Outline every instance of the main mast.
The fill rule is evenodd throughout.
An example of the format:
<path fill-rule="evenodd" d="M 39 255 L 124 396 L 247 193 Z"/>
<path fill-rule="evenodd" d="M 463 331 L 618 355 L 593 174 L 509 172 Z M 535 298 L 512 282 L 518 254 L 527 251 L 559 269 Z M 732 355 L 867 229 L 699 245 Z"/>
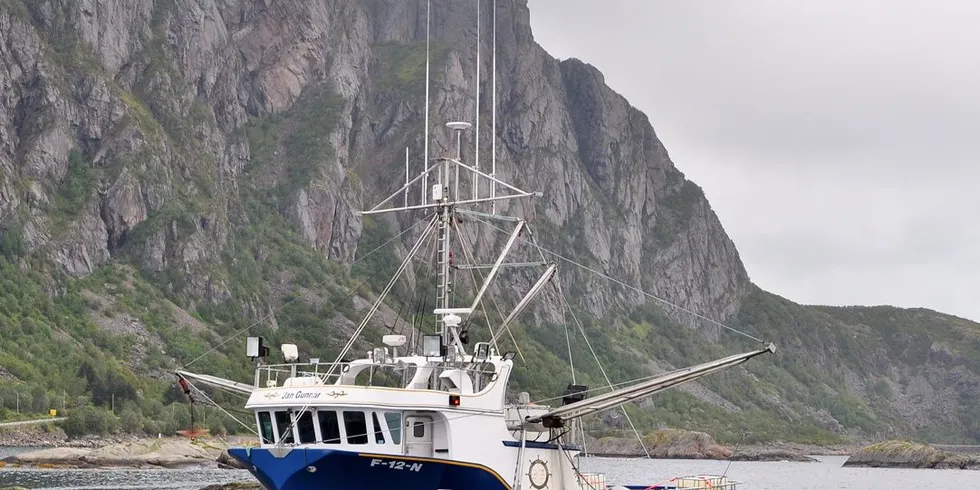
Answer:
<path fill-rule="evenodd" d="M 436 318 L 436 332 L 440 337 L 439 353 L 435 352 L 435 345 L 422 347 L 427 357 L 452 357 L 466 353 L 460 338 L 459 326 L 463 315 L 472 315 L 524 226 L 524 220 L 519 219 L 510 239 L 495 263 L 491 267 L 470 307 L 453 307 L 454 286 L 452 276 L 454 258 L 451 251 L 453 229 L 458 229 L 455 218 L 457 212 L 467 213 L 466 205 L 490 205 L 491 213 L 483 217 L 496 217 L 496 202 L 506 200 L 541 196 L 540 192 L 528 192 L 498 179 L 496 175 L 496 94 L 494 94 L 494 107 L 492 135 L 493 161 L 489 174 L 480 170 L 479 159 L 480 60 L 478 55 L 476 71 L 476 111 L 477 131 L 474 140 L 474 165 L 464 164 L 462 157 L 462 133 L 473 125 L 464 121 L 450 122 L 445 125 L 456 135 L 456 157 L 429 159 L 429 144 L 430 12 L 430 2 L 426 1 L 425 129 L 423 137 L 423 170 L 394 193 L 369 210 L 360 212 L 361 216 L 417 210 L 434 211 L 433 231 L 438 242 L 436 262 L 437 274 L 435 314 Z M 460 184 L 472 181 L 469 198 L 461 197 Z M 415 195 L 416 185 L 421 187 L 419 204 L 410 204 L 408 196 Z M 489 196 L 480 196 L 480 180 L 486 180 L 490 190 Z M 494 79 L 496 66 L 496 7 L 494 3 Z M 477 54 L 480 50 L 480 9 L 478 5 L 477 14 Z M 395 195 L 404 195 L 404 206 L 392 206 Z M 340 353 L 339 360 L 353 345 L 352 338 Z M 526 295 L 518 306 L 518 311 L 524 308 L 531 297 Z M 505 319 L 501 328 L 506 326 L 516 315 L 516 311 Z M 366 317 L 355 333 L 355 338 L 366 325 Z M 430 175 L 437 183 L 429 187 Z M 376 301 L 377 306 L 383 299 L 387 290 Z M 549 278 L 554 271 L 553 267 L 545 273 Z M 432 236 L 424 233 L 419 242 Z M 540 290 L 540 285 L 536 285 L 532 296 Z M 393 280 L 405 270 L 401 269 Z"/>
<path fill-rule="evenodd" d="M 437 203 L 438 225 L 438 276 L 436 298 L 437 308 L 443 311 L 445 315 L 437 316 L 437 324 L 443 340 L 443 345 L 449 345 L 451 340 L 455 340 L 458 334 L 453 328 L 459 325 L 455 318 L 449 318 L 450 313 L 450 298 L 453 286 L 450 279 L 451 263 L 450 259 L 451 233 L 456 203 L 459 196 L 459 166 L 453 165 L 455 172 L 455 182 L 450 183 L 450 160 L 445 158 L 440 172 L 438 188 L 432 189 L 433 201 Z M 462 163 L 462 132 L 472 125 L 467 122 L 451 122 L 445 125 L 456 133 L 456 162 Z M 453 191 L 449 192 L 451 183 Z"/>

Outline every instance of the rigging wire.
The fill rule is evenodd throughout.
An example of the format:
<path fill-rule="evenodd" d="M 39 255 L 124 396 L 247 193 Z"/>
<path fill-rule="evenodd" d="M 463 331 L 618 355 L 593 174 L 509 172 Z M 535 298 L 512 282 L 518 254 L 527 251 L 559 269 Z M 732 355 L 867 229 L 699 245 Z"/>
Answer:
<path fill-rule="evenodd" d="M 385 288 L 379 296 L 344 347 L 324 375 L 322 379 L 327 379 L 332 375 L 343 358 L 352 347 L 374 314 L 378 310 L 384 299 L 394 286 L 401 275 L 415 257 L 428 235 L 432 233 L 436 226 L 438 215 L 433 215 L 419 239 L 408 253 Z M 313 405 L 312 400 L 302 406 L 298 412 L 294 412 L 293 419 L 286 430 L 291 430 L 300 419 L 303 414 L 310 410 Z"/>
<path fill-rule="evenodd" d="M 185 369 L 196 362 L 215 351 L 235 338 L 280 312 L 287 306 L 293 302 L 299 300 L 299 295 L 284 302 L 283 304 L 276 308 L 271 310 L 265 315 L 243 328 L 233 333 L 227 338 L 184 365 Z M 353 261 L 352 266 L 359 263 L 397 239 L 401 237 L 417 227 L 421 224 L 427 222 L 424 220 L 419 220 L 414 224 L 372 250 L 358 259 Z M 330 277 L 314 285 L 312 289 L 319 288 L 334 278 Z M 355 294 L 360 285 L 367 281 L 365 280 L 354 289 L 352 295 Z"/>
<path fill-rule="evenodd" d="M 568 330 L 568 326 L 566 316 L 567 307 L 563 306 L 562 311 L 562 323 L 566 339 L 566 345 L 568 354 L 572 383 L 575 384 L 576 382 L 576 375 L 572 351 L 570 343 L 570 336 Z"/>
<path fill-rule="evenodd" d="M 337 365 L 349 351 L 383 301 L 383 300 L 395 285 L 400 276 L 408 266 L 411 260 L 417 252 L 426 236 L 432 232 L 435 227 L 437 217 L 433 216 L 422 235 L 419 242 L 411 249 L 405 259 L 396 271 L 395 275 L 389 282 L 385 289 L 381 293 L 376 301 L 364 318 L 347 343 L 338 355 L 335 362 L 325 376 L 328 377 L 332 374 Z"/>
<path fill-rule="evenodd" d="M 747 333 L 700 314 L 663 298 L 657 296 L 637 287 L 569 258 L 563 255 L 545 248 L 538 246 L 539 250 L 544 253 L 550 255 L 577 267 L 597 275 L 609 281 L 631 290 L 635 291 L 648 298 L 675 309 L 688 314 L 695 318 L 740 335 L 760 343 L 765 343 L 759 338 Z M 475 219 L 484 223 L 501 233 L 507 234 L 507 231 L 492 224 L 485 220 L 475 217 Z M 518 238 L 526 241 L 526 238 L 520 237 Z"/>
<path fill-rule="evenodd" d="M 402 319 L 406 307 L 411 308 L 411 304 L 416 302 L 416 298 L 418 295 L 418 287 L 414 288 L 411 288 L 411 296 L 403 298 L 399 311 L 394 320 L 393 324 L 389 329 L 389 334 L 394 333 L 400 319 L 404 325 L 398 332 L 403 335 L 406 328 L 414 329 L 408 332 L 414 337 L 415 319 L 414 312 L 413 315 L 413 321 L 411 325 Z M 419 262 L 416 262 L 412 269 L 412 277 L 418 281 L 419 273 Z M 409 344 L 409 349 L 413 348 L 411 344 Z"/>
<path fill-rule="evenodd" d="M 464 254 L 464 258 L 474 264 L 476 259 L 468 252 L 473 249 L 460 231 L 457 223 L 457 239 L 460 240 Z M 522 352 L 518 343 L 508 327 L 506 331 L 511 340 L 514 344 L 517 353 L 520 357 L 522 361 L 526 363 L 526 359 Z M 484 308 L 483 311 L 487 326 L 491 333 L 491 339 L 494 343 L 494 347 L 500 349 L 497 345 L 496 337 L 493 333 L 488 314 Z M 492 296 L 489 297 L 499 318 L 503 320 L 504 316 L 497 300 Z M 481 284 L 485 279 L 483 274 L 476 269 L 470 269 L 470 273 L 475 285 L 480 284 L 475 281 L 478 274 Z"/>
<path fill-rule="evenodd" d="M 604 368 L 593 347 L 591 342 L 585 332 L 582 324 L 572 309 L 570 304 L 560 284 L 560 279 L 556 279 L 553 284 L 557 292 L 583 337 L 607 385 L 611 388 L 612 382 Z M 621 405 L 621 409 L 635 436 L 644 451 L 648 460 L 651 456 L 647 447 L 627 410 L 625 405 Z M 545 250 L 539 245 L 532 231 L 528 228 L 529 237 L 531 242 L 541 255 L 543 260 Z"/>
<path fill-rule="evenodd" d="M 419 315 L 423 308 L 422 300 L 425 295 L 420 294 L 420 284 L 419 280 L 420 276 L 420 268 L 424 268 L 425 273 L 422 283 L 427 283 L 432 274 L 431 262 L 427 260 L 417 262 L 413 268 L 412 275 L 416 281 L 416 287 L 412 288 L 412 296 L 407 301 L 416 303 L 416 310 L 413 314 L 412 330 L 410 333 L 413 339 L 409 344 L 409 349 L 415 349 L 414 345 L 415 329 L 422 330 L 423 326 L 421 323 L 422 319 Z M 427 259 L 432 256 L 435 246 L 434 240 L 424 256 Z"/>
<path fill-rule="evenodd" d="M 592 355 L 597 364 L 605 382 L 611 388 L 613 384 L 597 355 L 586 333 L 582 324 L 576 315 L 572 311 L 571 315 Z M 625 417 L 648 459 L 651 457 L 650 453 L 626 409 L 625 405 L 622 405 L 621 408 Z M 571 311 L 571 307 L 559 283 L 556 281 L 554 284 L 565 306 Z"/>
<path fill-rule="evenodd" d="M 194 385 L 192 382 L 188 381 L 188 385 L 192 388 L 213 406 L 238 423 L 254 434 L 259 435 L 257 431 L 251 426 L 243 422 L 235 416 L 212 400 L 204 391 Z"/>

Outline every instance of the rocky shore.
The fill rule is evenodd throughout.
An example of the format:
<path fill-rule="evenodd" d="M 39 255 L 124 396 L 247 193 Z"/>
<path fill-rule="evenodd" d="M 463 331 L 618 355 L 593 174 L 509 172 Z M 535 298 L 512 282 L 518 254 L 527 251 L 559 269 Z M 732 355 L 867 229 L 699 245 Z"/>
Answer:
<path fill-rule="evenodd" d="M 0 461 L 0 465 L 77 468 L 120 467 L 163 468 L 190 467 L 242 468 L 237 462 L 228 456 L 225 447 L 253 443 L 250 438 L 232 437 L 227 439 L 209 438 L 194 440 L 183 438 L 140 438 L 133 436 L 95 437 L 68 440 L 63 433 L 52 431 L 30 434 L 21 432 L 15 435 L 0 433 L 0 446 L 24 446 L 45 448 L 18 454 Z M 776 443 L 730 447 L 719 444 L 707 433 L 672 429 L 665 429 L 648 434 L 644 439 L 644 443 L 652 458 L 733 460 L 740 461 L 814 461 L 807 455 L 848 455 L 858 450 L 858 446 L 819 446 L 791 443 Z M 588 440 L 587 453 L 592 456 L 625 457 L 646 457 L 643 448 L 635 438 L 615 437 Z"/>
<path fill-rule="evenodd" d="M 17 466 L 41 468 L 103 468 L 107 467 L 158 468 L 210 467 L 221 468 L 241 468 L 240 464 L 228 456 L 226 447 L 244 444 L 251 444 L 253 440 L 238 437 L 190 439 L 174 437 L 160 438 L 138 438 L 133 436 L 97 437 L 69 440 L 61 433 L 51 431 L 0 433 L 0 446 L 15 446 L 48 447 L 18 454 L 0 461 L 0 466 Z M 794 443 L 775 443 L 729 447 L 719 444 L 707 433 L 666 428 L 649 434 L 644 439 L 644 445 L 652 458 L 733 460 L 738 461 L 813 461 L 810 455 L 850 455 L 844 466 L 908 468 L 939 468 L 980 469 L 980 447 L 938 447 L 904 441 L 889 441 L 862 447 L 854 445 L 819 446 Z M 587 441 L 587 453 L 591 456 L 630 457 L 646 457 L 644 449 L 635 439 L 620 437 L 606 437 Z M 209 490 L 253 490 L 249 488 L 214 488 Z"/>
<path fill-rule="evenodd" d="M 70 439 L 60 427 L 52 424 L 48 426 L 21 426 L 14 429 L 6 428 L 0 430 L 0 446 L 21 447 L 59 447 L 82 448 L 98 448 L 113 444 L 137 441 L 141 437 L 125 434 L 109 436 L 92 436 Z"/>
<path fill-rule="evenodd" d="M 257 482 L 234 482 L 230 483 L 210 485 L 199 490 L 265 490 L 261 484 Z M 0 489 L 1 490 L 7 490 L 5 489 Z"/>
<path fill-rule="evenodd" d="M 950 451 L 942 450 L 930 445 L 906 441 L 898 441 L 894 440 L 874 444 L 860 449 L 849 457 L 844 466 L 899 468 L 969 469 L 980 470 L 980 450 L 976 454 L 966 453 L 955 453 Z"/>
<path fill-rule="evenodd" d="M 4 466 L 20 466 L 44 468 L 98 468 L 113 467 L 146 468 L 158 467 L 163 468 L 207 467 L 232 466 L 227 459 L 225 448 L 226 441 L 215 439 L 157 438 L 153 439 L 138 439 L 110 444 L 99 447 L 54 447 L 21 453 L 2 460 Z"/>
<path fill-rule="evenodd" d="M 823 447 L 781 443 L 766 445 L 745 446 L 735 449 L 718 444 L 710 435 L 700 432 L 675 429 L 663 429 L 649 434 L 644 437 L 642 446 L 635 438 L 615 437 L 605 437 L 587 442 L 587 454 L 594 456 L 625 457 L 645 457 L 644 445 L 652 458 L 691 459 L 708 459 L 748 461 L 814 461 L 807 454 L 849 454 L 837 452 L 847 450 L 842 446 L 829 449 Z"/>

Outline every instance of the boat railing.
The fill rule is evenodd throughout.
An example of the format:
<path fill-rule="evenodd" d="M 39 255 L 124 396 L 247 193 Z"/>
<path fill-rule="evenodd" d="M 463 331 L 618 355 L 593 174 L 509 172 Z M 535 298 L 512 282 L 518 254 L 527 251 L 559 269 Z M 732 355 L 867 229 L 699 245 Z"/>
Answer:
<path fill-rule="evenodd" d="M 256 388 L 268 388 L 289 386 L 294 387 L 328 385 L 333 385 L 354 366 L 361 371 L 352 383 L 344 383 L 350 385 L 365 386 L 404 387 L 413 377 L 417 367 L 413 364 L 386 362 L 367 362 L 362 361 L 355 362 L 315 362 L 259 365 L 256 370 L 254 383 Z M 467 373 L 475 391 L 496 379 L 494 367 L 488 363 L 478 363 L 474 366 L 468 363 L 442 363 L 436 366 L 429 366 L 436 378 L 448 371 Z"/>

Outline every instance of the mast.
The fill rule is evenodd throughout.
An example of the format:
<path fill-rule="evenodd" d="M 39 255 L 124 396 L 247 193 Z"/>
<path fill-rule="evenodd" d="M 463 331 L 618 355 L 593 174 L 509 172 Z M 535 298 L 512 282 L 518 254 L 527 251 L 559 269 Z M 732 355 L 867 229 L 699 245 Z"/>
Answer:
<path fill-rule="evenodd" d="M 479 161 L 480 159 L 480 83 L 481 79 L 480 77 L 481 59 L 480 55 L 481 23 L 481 6 L 482 0 L 477 0 L 477 38 L 476 61 L 476 103 L 475 126 L 474 159 L 474 166 L 478 171 L 480 167 Z M 479 180 L 477 174 L 473 174 L 472 181 L 472 198 L 475 199 L 479 197 Z"/>
<path fill-rule="evenodd" d="M 462 152 L 462 132 L 474 125 L 464 121 L 450 122 L 445 125 L 456 134 L 456 156 L 429 160 L 430 123 L 430 42 L 431 0 L 426 1 L 426 34 L 424 165 L 422 172 L 410 180 L 406 177 L 404 185 L 372 208 L 358 213 L 363 216 L 404 211 L 434 211 L 434 230 L 437 241 L 437 279 L 436 302 L 433 312 L 436 316 L 436 333 L 441 334 L 442 347 L 455 346 L 446 354 L 466 353 L 459 335 L 460 315 L 472 314 L 478 306 L 452 307 L 451 302 L 454 286 L 451 277 L 453 268 L 451 247 L 452 231 L 457 225 L 454 220 L 456 212 L 473 212 L 464 207 L 492 205 L 497 201 L 541 196 L 541 192 L 528 192 L 497 178 L 495 157 L 496 149 L 496 107 L 493 116 L 494 123 L 493 134 L 494 161 L 490 173 L 481 171 L 478 164 L 479 154 L 479 125 L 474 143 L 474 165 L 463 163 Z M 477 51 L 476 84 L 477 125 L 479 120 L 480 94 L 480 55 L 482 0 L 477 0 Z M 409 187 L 421 185 L 420 204 L 409 205 Z M 460 196 L 460 182 L 471 180 L 473 184 L 470 195 Z M 480 195 L 479 179 L 487 179 L 491 195 Z M 494 31 L 494 79 L 496 75 L 496 35 Z M 496 4 L 494 0 L 494 29 L 496 28 Z M 430 177 L 439 183 L 430 186 Z M 470 179 L 460 173 L 469 174 Z M 492 83 L 495 91 L 496 80 Z M 341 354 L 349 350 L 349 345 Z M 502 266 L 496 263 L 495 269 Z"/>
<path fill-rule="evenodd" d="M 431 1 L 427 0 L 426 5 L 426 53 L 425 80 L 424 137 L 424 154 L 423 158 L 424 164 L 424 170 L 420 176 L 422 179 L 422 205 L 427 204 L 428 181 L 429 165 L 429 116 L 430 94 L 430 7 Z"/>
<path fill-rule="evenodd" d="M 450 281 L 450 237 L 454 215 L 454 208 L 459 196 L 459 164 L 451 165 L 455 172 L 454 192 L 450 193 L 450 177 L 451 159 L 444 159 L 442 168 L 438 193 L 433 188 L 433 200 L 438 204 L 437 213 L 439 217 L 438 228 L 438 275 L 436 305 L 446 316 L 437 316 L 437 325 L 442 336 L 443 345 L 450 345 L 458 333 L 451 330 L 454 325 L 446 321 L 450 314 L 450 295 L 452 291 L 452 285 Z M 450 122 L 445 125 L 456 133 L 456 163 L 462 163 L 462 133 L 472 125 L 467 122 Z"/>
<path fill-rule="evenodd" d="M 496 12 L 497 14 L 496 0 L 493 1 L 492 31 L 492 98 L 491 102 L 492 106 L 492 157 L 491 170 L 490 174 L 492 178 L 490 184 L 490 198 L 495 200 L 496 194 L 496 182 L 492 179 L 496 179 L 496 142 L 497 138 L 496 109 L 496 51 L 497 47 L 496 36 Z M 491 214 L 496 214 L 496 202 L 491 200 Z"/>

